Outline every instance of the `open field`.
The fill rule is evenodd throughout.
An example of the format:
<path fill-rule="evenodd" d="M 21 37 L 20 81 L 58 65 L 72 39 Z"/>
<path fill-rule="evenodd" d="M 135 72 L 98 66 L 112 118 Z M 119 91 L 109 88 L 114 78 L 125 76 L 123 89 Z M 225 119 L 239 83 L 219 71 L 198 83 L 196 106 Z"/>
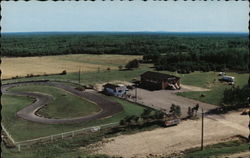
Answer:
<path fill-rule="evenodd" d="M 175 75 L 181 77 L 181 83 L 185 85 L 193 86 L 210 89 L 203 92 L 199 91 L 179 93 L 178 95 L 197 100 L 210 104 L 219 105 L 223 95 L 225 88 L 231 88 L 231 86 L 225 83 L 221 83 L 217 80 L 219 79 L 218 72 L 198 72 L 198 71 L 188 74 L 179 74 L 174 72 L 164 71 L 159 72 Z M 151 64 L 141 64 L 140 68 L 133 70 L 123 71 L 113 70 L 109 71 L 91 72 L 86 72 L 81 74 L 81 84 L 90 84 L 103 83 L 120 80 L 121 81 L 130 81 L 133 79 L 140 79 L 140 74 L 141 74 L 147 71 L 153 71 Z M 69 73 L 65 75 L 44 76 L 29 78 L 25 78 L 10 80 L 6 80 L 2 82 L 4 83 L 19 81 L 36 80 L 42 79 L 59 80 L 67 80 L 71 82 L 78 82 L 78 73 Z M 247 84 L 249 74 L 245 73 L 241 74 L 237 73 L 226 73 L 236 78 L 235 86 L 239 86 L 241 87 Z M 205 97 L 200 97 L 202 93 Z"/>
<path fill-rule="evenodd" d="M 48 135 L 58 133 L 74 130 L 85 127 L 98 125 L 107 123 L 116 122 L 129 115 L 139 115 L 143 110 L 143 108 L 117 98 L 107 97 L 121 104 L 125 111 L 108 118 L 102 120 L 92 121 L 85 124 L 65 125 L 45 125 L 37 123 L 33 123 L 20 119 L 15 116 L 15 113 L 32 102 L 29 98 L 23 97 L 18 97 L 3 95 L 2 100 L 7 104 L 3 104 L 2 114 L 6 121 L 2 120 L 7 129 L 13 136 L 15 140 L 24 140 Z M 120 136 L 114 140 L 127 141 L 127 144 L 120 143 L 112 145 L 117 146 L 117 150 L 124 148 L 126 153 L 132 153 L 136 151 L 154 151 L 154 148 L 149 147 L 146 145 L 144 149 L 134 148 L 126 152 L 128 144 L 135 144 L 136 147 L 142 145 L 132 141 L 149 137 L 145 142 L 139 140 L 139 143 L 146 144 L 152 140 L 152 143 L 149 143 L 149 146 L 155 146 L 154 142 L 162 145 L 163 141 L 172 142 L 168 136 L 179 131 L 183 131 L 178 135 L 173 135 L 173 137 L 179 137 L 179 141 L 183 141 L 183 139 L 187 138 L 186 143 L 179 142 L 179 145 L 185 149 L 191 146 L 197 146 L 199 141 L 200 126 L 199 121 L 193 121 L 187 122 L 185 121 L 179 126 L 166 129 L 157 129 L 149 132 L 154 132 L 148 135 L 144 134 L 148 132 L 143 132 L 142 135 L 131 136 Z M 226 88 L 230 88 L 230 86 L 217 81 L 213 83 L 214 79 L 218 79 L 217 72 L 196 72 L 188 74 L 179 74 L 166 71 L 161 71 L 164 73 L 170 73 L 181 77 L 181 82 L 186 85 L 197 86 L 203 88 L 204 92 L 196 91 L 198 92 L 184 92 L 184 94 L 188 94 L 187 97 L 193 98 L 188 95 L 195 93 L 195 99 L 212 104 L 217 104 L 221 99 L 223 95 L 223 90 Z M 130 81 L 135 78 L 139 79 L 139 75 L 147 71 L 152 71 L 151 65 L 143 64 L 138 69 L 125 71 L 112 70 L 110 71 L 102 70 L 99 72 L 95 71 L 89 72 L 81 72 L 81 84 L 90 84 L 103 83 L 113 81 Z M 220 122 L 206 118 L 207 138 L 205 134 L 207 144 L 220 142 L 221 138 L 227 138 L 240 133 L 237 129 L 233 128 L 227 124 L 225 124 L 225 121 Z M 73 82 L 78 82 L 78 73 L 68 73 L 64 75 L 43 76 L 30 78 L 24 78 L 12 80 L 5 80 L 3 83 L 19 81 L 44 79 L 57 80 L 67 80 Z M 248 74 L 227 73 L 236 77 L 236 84 L 242 86 L 247 84 Z M 227 116 L 226 118 L 233 122 L 239 120 L 233 124 L 243 123 L 241 126 L 247 127 L 245 120 L 246 119 L 237 119 L 238 115 L 235 119 L 233 116 L 230 120 Z M 80 155 L 84 151 L 79 150 L 63 155 L 58 156 L 60 157 L 70 157 Z M 158 148 L 167 152 L 166 148 L 175 148 L 178 143 L 178 140 L 176 144 L 169 144 L 167 147 L 163 145 L 164 149 Z M 213 134 L 212 126 L 215 126 L 214 131 L 219 135 Z M 112 146 L 108 152 L 111 152 L 116 149 Z M 206 97 L 198 97 L 204 93 Z M 106 153 L 106 147 L 102 153 Z M 121 137 L 129 138 L 123 140 Z M 210 88 L 210 92 L 206 90 Z M 221 127 L 223 129 L 220 134 Z M 48 150 L 53 153 L 50 149 L 45 149 Z"/>
<path fill-rule="evenodd" d="M 128 61 L 135 59 L 141 59 L 143 56 L 125 55 L 99 55 L 79 54 L 74 55 L 66 55 L 52 56 L 30 57 L 15 57 L 11 58 L 7 57 L 1 57 L 2 62 L 1 65 L 2 75 L 2 79 L 9 78 L 17 76 L 21 77 L 22 76 L 26 76 L 27 74 L 40 75 L 61 73 L 64 69 L 68 72 L 78 72 L 80 68 L 82 72 L 96 71 L 101 70 L 105 70 L 109 67 L 111 69 L 118 69 L 118 66 L 127 64 Z"/>
<path fill-rule="evenodd" d="M 197 100 L 207 103 L 216 105 L 220 105 L 220 102 L 223 96 L 223 93 L 225 89 L 229 89 L 233 86 L 226 84 L 228 83 L 222 83 L 218 81 L 218 78 L 217 73 L 210 72 L 202 74 L 202 72 L 200 76 L 200 77 L 197 76 L 195 77 L 193 82 L 195 82 L 195 78 L 201 78 L 199 79 L 202 80 L 193 84 L 197 84 L 198 87 L 199 85 L 202 87 L 208 88 L 211 90 L 209 91 L 198 92 L 192 91 L 194 92 L 188 92 L 178 93 L 178 95 L 180 95 L 184 97 L 186 97 Z M 231 73 L 227 73 L 227 75 L 232 76 L 234 76 L 236 81 L 234 86 L 238 86 L 242 88 L 243 86 L 247 85 L 249 74 L 245 73 L 246 74 Z M 193 85 L 190 77 L 193 75 L 188 75 L 190 76 L 183 79 L 183 83 L 187 84 L 191 84 Z M 202 78 L 206 76 L 207 76 L 206 79 Z M 201 95 L 202 94 L 205 96 L 201 97 Z M 198 73 L 195 74 L 198 75 Z"/>
<path fill-rule="evenodd" d="M 199 147 L 200 143 L 201 121 L 199 120 L 190 120 L 182 122 L 177 126 L 161 129 L 163 128 L 156 129 L 151 131 L 142 132 L 130 135 L 123 135 L 113 138 L 107 143 L 100 145 L 96 147 L 96 153 L 100 153 L 110 155 L 118 156 L 122 156 L 128 158 L 135 156 L 136 157 L 145 157 L 150 154 L 155 155 L 168 155 L 171 153 L 177 153 L 190 148 Z M 204 120 L 204 145 L 219 143 L 218 142 L 229 140 L 236 135 L 241 135 L 247 138 L 249 133 L 248 126 L 248 116 L 240 115 L 240 112 L 234 112 L 224 115 L 220 115 L 206 116 Z"/>
<path fill-rule="evenodd" d="M 139 79 L 140 75 L 141 74 L 149 70 L 153 70 L 149 68 L 150 65 L 144 64 L 146 65 L 142 65 L 140 68 L 133 70 L 126 70 L 122 71 L 116 70 L 106 71 L 108 70 L 103 70 L 99 72 L 96 71 L 92 72 L 82 72 L 80 78 L 81 84 L 86 85 L 86 84 L 90 84 L 103 83 L 116 80 L 125 81 L 130 81 L 134 78 L 135 78 Z M 8 80 L 4 80 L 3 83 L 9 83 L 22 81 L 39 80 L 47 80 L 45 79 L 54 80 L 58 80 L 74 82 L 78 82 L 79 79 L 78 72 L 74 73 L 68 73 L 65 75 L 59 75 L 43 76 L 28 78 L 23 78 Z"/>

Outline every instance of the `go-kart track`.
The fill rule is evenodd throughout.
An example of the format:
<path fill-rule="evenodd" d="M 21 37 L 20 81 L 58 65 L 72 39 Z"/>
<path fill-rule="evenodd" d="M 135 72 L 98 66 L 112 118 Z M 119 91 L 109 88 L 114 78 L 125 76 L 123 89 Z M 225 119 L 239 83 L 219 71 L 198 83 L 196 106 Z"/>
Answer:
<path fill-rule="evenodd" d="M 4 94 L 22 96 L 26 96 L 31 97 L 36 99 L 36 101 L 30 105 L 17 112 L 17 116 L 26 120 L 27 120 L 40 123 L 51 124 L 70 124 L 74 123 L 87 122 L 87 121 L 99 119 L 114 115 L 115 114 L 123 110 L 122 106 L 118 103 L 109 100 L 99 94 L 95 92 L 88 92 L 84 91 L 84 92 L 77 90 L 72 86 L 65 84 L 61 82 L 43 81 L 30 81 L 28 82 L 22 82 L 7 84 L 2 85 L 2 93 Z M 8 91 L 8 89 L 13 87 L 20 86 L 24 86 L 27 85 L 40 85 L 51 86 L 62 89 L 72 94 L 88 100 L 95 103 L 96 104 L 101 107 L 101 111 L 97 112 L 97 113 L 82 117 L 62 119 L 48 118 L 37 116 L 36 113 L 39 109 L 53 101 L 53 97 L 49 95 L 33 92 Z"/>

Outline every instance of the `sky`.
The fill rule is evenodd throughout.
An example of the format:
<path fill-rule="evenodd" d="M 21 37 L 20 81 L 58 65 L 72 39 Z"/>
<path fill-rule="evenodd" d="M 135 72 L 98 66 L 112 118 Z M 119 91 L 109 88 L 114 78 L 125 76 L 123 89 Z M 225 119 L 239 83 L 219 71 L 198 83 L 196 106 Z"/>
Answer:
<path fill-rule="evenodd" d="M 93 2 L 89 1 L 63 1 L 57 2 L 51 1 L 41 2 L 37 1 L 19 2 L 5 1 L 1 3 L 2 9 L 1 13 L 2 17 L 1 24 L 2 28 L 1 32 L 26 32 L 75 31 L 123 31 L 127 32 L 150 31 L 154 32 L 158 31 L 175 32 L 248 32 L 248 21 L 249 3 L 246 1 L 233 1 L 229 2 L 223 1 L 150 1 L 145 2 L 138 0 L 130 1 L 124 0 L 126 1 L 97 1 Z"/>

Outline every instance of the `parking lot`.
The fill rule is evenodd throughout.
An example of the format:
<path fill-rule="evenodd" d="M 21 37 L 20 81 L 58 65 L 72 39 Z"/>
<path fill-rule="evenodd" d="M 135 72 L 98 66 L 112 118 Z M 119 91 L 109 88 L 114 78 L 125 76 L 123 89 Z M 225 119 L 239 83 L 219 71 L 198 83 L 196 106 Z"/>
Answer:
<path fill-rule="evenodd" d="M 151 107 L 153 106 L 157 109 L 164 109 L 168 112 L 169 111 L 172 104 L 179 105 L 181 108 L 181 113 L 182 113 L 181 117 L 186 117 L 187 115 L 188 107 L 193 107 L 197 104 L 201 105 L 200 106 L 199 111 L 203 108 L 205 112 L 211 109 L 216 108 L 216 106 L 191 99 L 182 97 L 183 96 L 178 96 L 174 93 L 180 92 L 191 91 L 205 91 L 209 89 L 204 89 L 199 87 L 189 86 L 183 85 L 181 90 L 164 90 L 150 91 L 145 89 L 139 88 L 137 88 L 137 102 L 147 105 Z M 135 89 L 128 91 L 128 95 L 135 96 L 136 92 L 135 93 Z M 134 100 L 136 99 L 131 99 Z"/>

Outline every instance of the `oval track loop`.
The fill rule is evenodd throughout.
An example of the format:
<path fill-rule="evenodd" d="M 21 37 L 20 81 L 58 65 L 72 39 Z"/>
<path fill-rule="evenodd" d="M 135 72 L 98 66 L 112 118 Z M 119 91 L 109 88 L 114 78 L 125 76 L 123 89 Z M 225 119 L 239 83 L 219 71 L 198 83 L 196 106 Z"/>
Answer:
<path fill-rule="evenodd" d="M 76 90 L 75 88 L 69 85 L 61 83 L 62 82 L 42 81 L 31 81 L 29 82 L 21 82 L 9 84 L 2 85 L 2 93 L 11 95 L 28 96 L 36 99 L 36 101 L 30 105 L 17 112 L 17 116 L 23 118 L 23 119 L 35 122 L 49 124 L 68 124 L 85 122 L 99 119 L 114 115 L 115 114 L 122 111 L 123 109 L 121 105 L 120 104 L 113 101 L 107 99 L 103 96 L 99 94 L 96 92 L 84 92 Z M 20 86 L 24 86 L 27 85 L 40 85 L 51 86 L 62 89 L 72 94 L 91 101 L 97 104 L 102 110 L 97 113 L 94 114 L 81 117 L 60 119 L 50 118 L 41 117 L 36 115 L 36 111 L 52 101 L 53 101 L 53 97 L 51 96 L 39 93 L 31 92 L 8 91 L 8 89 L 13 87 Z"/>

